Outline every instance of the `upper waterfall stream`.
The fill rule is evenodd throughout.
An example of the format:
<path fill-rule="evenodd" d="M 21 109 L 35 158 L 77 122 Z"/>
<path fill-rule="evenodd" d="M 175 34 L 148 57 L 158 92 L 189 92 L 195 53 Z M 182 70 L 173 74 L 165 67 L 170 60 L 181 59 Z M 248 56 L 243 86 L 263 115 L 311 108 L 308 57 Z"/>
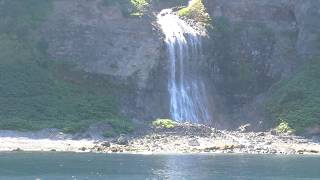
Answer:
<path fill-rule="evenodd" d="M 206 90 L 206 85 L 200 75 L 200 71 L 196 64 L 201 60 L 202 56 L 201 51 L 201 38 L 199 33 L 176 15 L 172 13 L 170 9 L 167 9 L 160 12 L 158 16 L 158 22 L 165 36 L 165 40 L 167 47 L 167 53 L 170 65 L 170 72 L 168 84 L 168 88 L 170 96 L 170 108 L 171 118 L 177 121 L 186 121 L 196 123 L 206 123 L 210 121 L 209 105 Z"/>

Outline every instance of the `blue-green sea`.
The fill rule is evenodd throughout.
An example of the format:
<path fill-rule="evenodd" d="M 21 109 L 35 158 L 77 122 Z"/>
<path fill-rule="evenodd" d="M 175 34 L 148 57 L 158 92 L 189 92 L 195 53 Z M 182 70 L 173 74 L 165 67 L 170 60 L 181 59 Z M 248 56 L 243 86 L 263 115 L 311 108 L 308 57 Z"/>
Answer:
<path fill-rule="evenodd" d="M 99 180 L 141 180 L 146 179 L 151 180 L 163 179 L 182 180 L 186 179 L 197 180 L 313 180 L 320 179 L 320 156 L 289 156 L 267 155 L 137 155 L 115 154 L 92 154 L 62 153 L 34 153 L 18 152 L 16 153 L 0 153 L 0 180 L 84 180 L 88 179 Z"/>

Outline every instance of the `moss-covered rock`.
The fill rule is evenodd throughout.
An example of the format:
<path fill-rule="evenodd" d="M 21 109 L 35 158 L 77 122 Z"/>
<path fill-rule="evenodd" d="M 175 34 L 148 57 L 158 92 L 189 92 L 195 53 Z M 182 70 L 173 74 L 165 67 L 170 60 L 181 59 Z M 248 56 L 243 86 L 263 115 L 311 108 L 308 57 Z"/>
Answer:
<path fill-rule="evenodd" d="M 210 16 L 207 12 L 205 7 L 202 1 L 203 0 L 192 0 L 187 7 L 184 8 L 178 11 L 178 15 L 182 17 L 186 17 L 187 18 L 192 19 L 205 24 L 206 25 L 208 25 L 209 24 L 211 20 Z"/>
<path fill-rule="evenodd" d="M 152 125 L 155 127 L 159 127 L 169 129 L 174 128 L 177 124 L 178 123 L 174 121 L 169 119 L 158 119 L 154 121 L 153 121 Z"/>

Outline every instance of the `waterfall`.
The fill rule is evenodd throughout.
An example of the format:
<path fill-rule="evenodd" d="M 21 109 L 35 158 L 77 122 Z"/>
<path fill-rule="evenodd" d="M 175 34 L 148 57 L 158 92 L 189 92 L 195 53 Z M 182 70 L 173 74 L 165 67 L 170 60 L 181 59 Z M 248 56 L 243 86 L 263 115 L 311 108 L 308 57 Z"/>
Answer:
<path fill-rule="evenodd" d="M 158 22 L 165 36 L 165 42 L 167 46 L 167 50 L 170 67 L 170 71 L 168 83 L 168 88 L 170 96 L 170 110 L 171 118 L 177 121 L 197 123 L 206 123 L 210 121 L 210 117 L 208 108 L 209 104 L 207 98 L 206 85 L 201 77 L 199 68 L 197 66 L 201 57 L 201 38 L 198 32 L 176 15 L 171 12 L 171 10 L 162 10 L 158 16 Z"/>

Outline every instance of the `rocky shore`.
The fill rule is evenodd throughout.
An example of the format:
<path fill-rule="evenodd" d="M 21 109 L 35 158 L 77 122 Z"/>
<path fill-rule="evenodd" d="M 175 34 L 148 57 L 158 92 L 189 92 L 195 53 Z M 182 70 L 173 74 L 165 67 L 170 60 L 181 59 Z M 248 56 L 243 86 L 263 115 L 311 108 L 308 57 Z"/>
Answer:
<path fill-rule="evenodd" d="M 150 154 L 187 153 L 233 153 L 256 154 L 316 154 L 320 155 L 320 142 L 318 137 L 314 137 L 309 139 L 298 136 L 288 135 L 277 135 L 272 132 L 249 132 L 217 130 L 203 125 L 186 124 L 179 124 L 172 128 L 156 127 L 152 128 L 143 135 L 137 136 L 130 136 L 122 135 L 118 138 L 114 138 L 95 140 L 82 140 L 60 139 L 56 140 L 52 139 L 38 139 L 15 137 L 0 137 L 0 151 L 46 151 L 77 152 L 112 153 L 127 153 Z"/>

